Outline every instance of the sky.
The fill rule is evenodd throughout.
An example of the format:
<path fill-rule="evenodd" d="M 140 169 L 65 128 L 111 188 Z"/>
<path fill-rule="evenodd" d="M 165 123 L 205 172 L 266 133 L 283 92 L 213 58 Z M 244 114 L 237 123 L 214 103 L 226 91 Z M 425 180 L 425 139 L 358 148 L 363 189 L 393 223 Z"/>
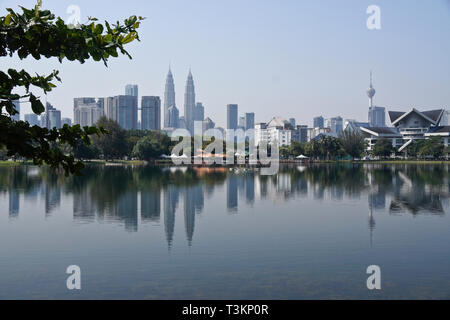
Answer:
<path fill-rule="evenodd" d="M 102 63 L 89 62 L 82 64 L 66 61 L 61 64 L 55 59 L 33 60 L 4 57 L 0 58 L 1 71 L 11 67 L 46 74 L 57 68 L 63 80 L 54 91 L 44 97 L 62 112 L 63 117 L 73 118 L 73 97 L 103 97 L 123 94 L 127 83 L 139 84 L 139 95 L 164 96 L 164 87 L 169 64 L 174 74 L 177 106 L 182 115 L 185 83 L 190 67 L 194 78 L 197 101 L 204 104 L 206 114 L 219 126 L 226 126 L 226 104 L 238 103 L 240 116 L 245 112 L 255 112 L 256 122 L 266 122 L 275 116 L 297 119 L 297 123 L 311 125 L 314 116 L 332 117 L 339 115 L 346 119 L 367 121 L 369 73 L 372 69 L 376 94 L 374 104 L 392 110 L 450 108 L 450 0 L 395 0 L 197 0 L 131 0 L 125 1 L 87 0 L 43 0 L 43 6 L 66 20 L 72 15 L 66 11 L 73 4 L 80 8 L 82 22 L 86 22 L 88 16 L 113 22 L 135 15 L 147 17 L 140 29 L 141 41 L 129 45 L 132 61 L 125 57 L 111 60 L 107 69 Z M 369 16 L 366 11 L 370 5 L 378 5 L 381 11 L 381 30 L 369 30 L 365 24 Z M 37 2 L 32 0 L 0 0 L 0 10 L 3 15 L 6 7 L 32 6 Z M 29 105 L 23 104 L 22 115 L 30 112 Z"/>

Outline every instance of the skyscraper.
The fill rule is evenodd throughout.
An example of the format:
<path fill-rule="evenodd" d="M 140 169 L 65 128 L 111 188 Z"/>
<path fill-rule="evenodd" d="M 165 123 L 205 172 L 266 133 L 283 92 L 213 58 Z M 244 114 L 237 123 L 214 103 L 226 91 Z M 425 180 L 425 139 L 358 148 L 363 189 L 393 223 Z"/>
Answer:
<path fill-rule="evenodd" d="M 385 109 L 386 108 L 382 107 L 373 106 L 369 108 L 369 114 L 368 118 L 370 127 L 384 127 L 386 126 L 385 113 Z"/>
<path fill-rule="evenodd" d="M 295 118 L 291 118 L 290 117 L 289 122 L 294 129 L 296 126 L 296 119 Z"/>
<path fill-rule="evenodd" d="M 10 117 L 15 121 L 20 121 L 20 102 L 16 100 L 12 102 L 14 106 L 14 107 L 18 113 Z"/>
<path fill-rule="evenodd" d="M 313 128 L 324 128 L 324 117 L 320 116 L 316 117 L 315 117 L 313 121 L 314 123 Z"/>
<path fill-rule="evenodd" d="M 39 126 L 39 122 L 38 117 L 36 114 L 26 114 L 24 117 L 25 122 L 27 122 L 31 125 L 29 126 Z"/>
<path fill-rule="evenodd" d="M 186 128 L 191 134 L 193 133 L 194 123 L 195 100 L 195 88 L 191 70 L 189 70 L 188 78 L 187 78 L 185 90 L 184 111 L 185 122 L 186 124 Z"/>
<path fill-rule="evenodd" d="M 239 117 L 238 124 L 238 128 L 241 128 L 245 130 L 245 117 L 243 116 L 241 117 Z"/>
<path fill-rule="evenodd" d="M 132 96 L 136 96 L 134 97 L 138 98 L 138 85 L 127 84 L 125 88 L 125 95 Z"/>
<path fill-rule="evenodd" d="M 94 126 L 95 124 L 104 114 L 103 108 L 100 108 L 98 103 L 93 103 L 82 103 L 78 104 L 77 108 L 74 109 L 74 118 L 78 120 L 76 120 L 75 124 L 79 124 L 81 127 L 90 126 Z"/>
<path fill-rule="evenodd" d="M 194 121 L 203 121 L 204 119 L 204 107 L 202 103 L 201 102 L 197 102 L 195 107 L 194 114 Z"/>
<path fill-rule="evenodd" d="M 143 96 L 141 103 L 141 130 L 161 130 L 161 102 L 160 97 L 154 96 Z"/>
<path fill-rule="evenodd" d="M 61 111 L 54 108 L 48 101 L 46 104 L 46 118 L 45 116 L 46 122 L 46 127 L 49 129 L 57 128 L 57 129 L 61 128 Z"/>
<path fill-rule="evenodd" d="M 133 96 L 116 96 L 114 97 L 107 98 L 107 117 L 112 120 L 118 122 L 120 126 L 126 130 L 137 130 L 138 116 L 137 97 Z"/>
<path fill-rule="evenodd" d="M 169 123 L 169 119 L 168 112 L 169 108 L 173 106 L 176 107 L 174 81 L 172 73 L 170 67 L 169 70 L 166 80 L 164 98 L 164 127 L 166 128 L 171 127 Z"/>
<path fill-rule="evenodd" d="M 171 106 L 168 110 L 167 116 L 168 122 L 168 126 L 167 124 L 166 128 L 178 128 L 180 127 L 179 120 L 179 111 L 177 107 L 175 106 Z"/>
<path fill-rule="evenodd" d="M 227 105 L 227 129 L 231 129 L 236 130 L 238 126 L 238 105 L 236 104 L 231 104 Z"/>
<path fill-rule="evenodd" d="M 80 113 L 76 111 L 78 110 L 79 105 L 83 104 L 83 105 L 96 103 L 96 99 L 92 97 L 81 97 L 77 98 L 74 98 L 74 124 L 80 124 L 81 122 L 80 117 L 79 119 Z"/>
<path fill-rule="evenodd" d="M 255 125 L 255 114 L 253 113 L 245 113 L 245 128 L 246 130 L 253 129 L 254 129 Z"/>

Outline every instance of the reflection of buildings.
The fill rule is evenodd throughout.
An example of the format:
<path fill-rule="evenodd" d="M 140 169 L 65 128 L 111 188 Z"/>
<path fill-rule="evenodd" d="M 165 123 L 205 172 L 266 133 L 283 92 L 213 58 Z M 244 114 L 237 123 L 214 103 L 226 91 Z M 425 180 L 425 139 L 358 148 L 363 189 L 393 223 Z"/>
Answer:
<path fill-rule="evenodd" d="M 253 204 L 255 200 L 255 177 L 254 173 L 250 173 L 245 176 L 245 190 L 246 202 L 249 204 Z"/>
<path fill-rule="evenodd" d="M 227 208 L 229 212 L 236 212 L 238 208 L 238 177 L 234 175 L 229 175 L 227 181 Z"/>
<path fill-rule="evenodd" d="M 20 205 L 19 202 L 20 200 L 19 193 L 12 189 L 10 189 L 9 192 L 9 217 L 12 218 L 17 218 L 19 214 Z"/>
<path fill-rule="evenodd" d="M 174 186 L 168 186 L 164 193 L 164 225 L 165 229 L 166 239 L 170 248 L 172 244 L 173 240 L 175 223 L 175 213 L 178 205 L 179 199 L 179 189 Z"/>
<path fill-rule="evenodd" d="M 136 232 L 138 229 L 137 191 L 131 191 L 121 196 L 120 196 L 117 202 L 112 204 L 112 208 L 109 209 L 107 213 L 111 218 L 119 220 L 124 222 L 125 226 L 125 230 L 132 232 Z"/>
<path fill-rule="evenodd" d="M 80 193 L 73 193 L 73 218 L 76 220 L 90 221 L 94 221 L 95 217 L 96 211 L 93 199 L 91 194 L 92 190 L 88 188 L 83 188 Z"/>
<path fill-rule="evenodd" d="M 435 192 L 431 186 L 427 186 L 423 181 L 412 181 L 404 172 L 398 172 L 396 187 L 394 191 L 394 198 L 391 203 L 390 208 L 391 213 L 408 211 L 414 215 L 419 214 L 424 212 L 433 214 L 442 215 L 445 213 L 442 205 L 440 192 Z"/>
<path fill-rule="evenodd" d="M 161 193 L 160 189 L 152 191 L 141 191 L 141 219 L 144 221 L 148 221 L 157 222 L 160 220 L 161 204 Z"/>
<path fill-rule="evenodd" d="M 46 216 L 50 216 L 53 210 L 54 210 L 60 206 L 61 198 L 61 190 L 59 186 L 52 186 L 48 184 L 47 184 L 45 188 L 45 214 Z"/>
<path fill-rule="evenodd" d="M 370 244 L 372 247 L 373 243 L 373 234 L 376 227 L 376 223 L 375 219 L 373 215 L 374 211 L 380 210 L 384 210 L 386 207 L 386 195 L 385 191 L 379 188 L 379 190 L 375 193 L 370 193 L 368 196 L 369 211 L 368 226 L 370 234 Z"/>
<path fill-rule="evenodd" d="M 184 192 L 184 212 L 185 226 L 186 236 L 190 247 L 192 244 L 193 237 L 195 226 L 195 214 L 199 213 L 203 210 L 204 204 L 204 198 L 203 189 L 201 185 L 196 185 L 198 186 L 190 187 L 186 188 Z"/>

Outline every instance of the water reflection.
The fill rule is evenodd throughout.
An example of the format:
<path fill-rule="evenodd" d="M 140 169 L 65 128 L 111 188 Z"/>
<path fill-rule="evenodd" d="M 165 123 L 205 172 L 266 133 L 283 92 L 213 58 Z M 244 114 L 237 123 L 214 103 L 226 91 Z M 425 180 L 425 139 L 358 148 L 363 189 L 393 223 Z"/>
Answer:
<path fill-rule="evenodd" d="M 193 244 L 196 225 L 196 216 L 202 213 L 207 199 L 217 192 L 226 193 L 224 207 L 228 213 L 238 214 L 240 206 L 253 206 L 257 200 L 287 201 L 302 198 L 340 202 L 355 199 L 368 199 L 368 227 L 372 241 L 376 226 L 376 214 L 380 211 L 395 215 L 403 214 L 422 215 L 444 215 L 448 204 L 450 186 L 449 181 L 449 167 L 445 165 L 347 165 L 282 166 L 277 176 L 260 176 L 257 169 L 191 168 L 121 167 L 88 166 L 82 177 L 66 177 L 45 168 L 25 167 L 0 167 L 0 192 L 7 195 L 9 219 L 19 219 L 21 201 L 32 204 L 43 200 L 45 218 L 58 213 L 63 198 L 71 198 L 73 203 L 73 220 L 78 223 L 94 223 L 100 221 L 121 224 L 127 232 L 136 232 L 141 224 L 150 223 L 163 226 L 168 247 L 173 245 L 177 212 L 183 213 L 185 237 L 189 247 Z"/>

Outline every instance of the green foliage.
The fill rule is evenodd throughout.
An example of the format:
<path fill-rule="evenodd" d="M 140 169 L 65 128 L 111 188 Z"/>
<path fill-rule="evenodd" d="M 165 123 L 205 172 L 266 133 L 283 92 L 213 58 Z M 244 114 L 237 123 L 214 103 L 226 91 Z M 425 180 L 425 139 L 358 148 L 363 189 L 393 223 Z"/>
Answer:
<path fill-rule="evenodd" d="M 395 149 L 392 144 L 392 141 L 388 139 L 379 139 L 375 144 L 373 149 L 373 153 L 375 157 L 376 156 L 384 158 L 390 157 L 395 150 Z"/>
<path fill-rule="evenodd" d="M 344 152 L 352 158 L 360 158 L 364 152 L 366 148 L 366 144 L 363 136 L 361 133 L 352 131 L 344 131 L 339 135 L 339 140 Z"/>
<path fill-rule="evenodd" d="M 127 146 L 126 131 L 116 122 L 105 117 L 101 117 L 96 125 L 108 131 L 108 135 L 100 135 L 93 137 L 93 141 L 94 145 L 98 149 L 105 159 L 120 159 L 126 155 L 127 155 Z"/>
<path fill-rule="evenodd" d="M 444 153 L 444 148 L 445 148 L 441 138 L 433 137 L 433 138 L 425 140 L 420 141 L 417 150 L 417 155 L 422 158 L 426 158 L 428 157 L 436 159 L 438 159 L 442 157 Z"/>
<path fill-rule="evenodd" d="M 168 155 L 169 151 L 170 142 L 171 142 L 170 138 L 165 134 L 157 132 L 153 132 L 148 135 L 140 139 L 136 144 L 131 155 L 141 160 L 150 160 L 159 158 L 160 156 L 164 154 Z"/>
<path fill-rule="evenodd" d="M 41 0 L 34 9 L 21 8 L 21 14 L 7 7 L 8 14 L 0 18 L 0 57 L 12 56 L 16 54 L 21 59 L 32 57 L 37 60 L 44 58 L 57 58 L 60 63 L 65 59 L 82 63 L 92 58 L 95 61 L 103 61 L 106 66 L 109 58 L 118 57 L 119 53 L 131 57 L 123 46 L 135 40 L 140 40 L 137 31 L 143 18 L 133 16 L 121 23 L 110 25 L 107 21 L 104 25 L 96 23 L 97 19 L 90 18 L 88 24 L 74 27 L 65 24 L 63 20 L 47 10 L 41 10 Z M 74 161 L 74 156 L 65 154 L 60 148 L 52 147 L 54 142 L 61 144 L 67 144 L 74 148 L 78 146 L 79 141 L 90 143 L 89 136 L 107 133 L 101 128 L 82 128 L 75 126 L 71 128 L 67 126 L 59 130 L 34 127 L 20 121 L 12 121 L 11 116 L 17 114 L 12 101 L 29 102 L 34 113 L 41 114 L 45 109 L 39 97 L 35 96 L 31 90 L 41 90 L 45 95 L 56 87 L 54 81 L 61 81 L 56 70 L 47 76 L 38 75 L 32 76 L 24 70 L 9 69 L 6 72 L 0 69 L 0 123 L 1 127 L 0 147 L 6 148 L 9 156 L 17 155 L 27 158 L 32 159 L 35 164 L 48 164 L 53 167 L 62 166 L 67 173 L 79 173 L 83 166 L 80 162 Z M 14 92 L 18 89 L 24 89 L 25 94 L 20 95 Z"/>

